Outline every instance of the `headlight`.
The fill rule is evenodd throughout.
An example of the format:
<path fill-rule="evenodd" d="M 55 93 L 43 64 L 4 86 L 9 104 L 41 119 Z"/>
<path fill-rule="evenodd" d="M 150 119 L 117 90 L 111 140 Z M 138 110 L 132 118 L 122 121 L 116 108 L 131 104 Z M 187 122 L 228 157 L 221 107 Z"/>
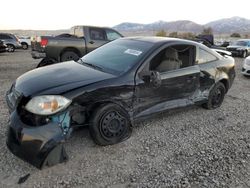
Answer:
<path fill-rule="evenodd" d="M 33 98 L 29 101 L 25 107 L 29 112 L 40 115 L 49 115 L 54 114 L 66 108 L 70 105 L 71 102 L 72 101 L 62 96 L 56 95 L 45 95 L 43 96 L 38 96 Z"/>

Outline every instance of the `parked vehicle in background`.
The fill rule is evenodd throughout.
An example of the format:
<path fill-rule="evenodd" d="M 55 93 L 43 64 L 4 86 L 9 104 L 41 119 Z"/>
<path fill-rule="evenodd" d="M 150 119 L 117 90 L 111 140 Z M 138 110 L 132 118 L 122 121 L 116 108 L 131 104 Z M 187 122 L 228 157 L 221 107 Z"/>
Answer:
<path fill-rule="evenodd" d="M 36 69 L 22 75 L 15 81 L 6 95 L 6 99 L 11 116 L 8 126 L 7 146 L 14 154 L 39 168 L 56 164 L 65 161 L 68 157 L 62 145 L 71 135 L 72 131 L 80 126 L 88 126 L 93 140 L 100 145 L 111 145 L 125 140 L 131 135 L 133 122 L 170 109 L 183 107 L 191 105 L 201 105 L 207 109 L 214 109 L 220 107 L 226 94 L 232 85 L 235 77 L 235 63 L 232 57 L 224 57 L 203 45 L 192 41 L 161 37 L 134 37 L 118 39 L 99 48 L 82 57 L 78 62 L 70 61 Z"/>
<path fill-rule="evenodd" d="M 16 50 L 14 49 L 18 49 L 22 48 L 22 46 L 19 40 L 15 35 L 8 33 L 0 33 L 0 40 L 4 41 L 4 42 L 7 46 L 7 51 L 9 52 L 13 52 Z"/>
<path fill-rule="evenodd" d="M 30 45 L 31 45 L 31 41 L 29 36 L 20 36 L 18 37 L 22 46 L 22 49 L 27 50 Z"/>
<path fill-rule="evenodd" d="M 220 45 L 216 45 L 214 42 L 214 36 L 212 35 L 199 35 L 193 40 L 204 45 L 212 49 L 218 49 L 218 52 L 222 52 L 219 50 L 225 51 L 226 49 L 226 48 Z"/>
<path fill-rule="evenodd" d="M 242 68 L 242 74 L 246 76 L 250 76 L 250 56 L 249 56 L 244 60 Z"/>
<path fill-rule="evenodd" d="M 242 39 L 238 40 L 231 45 L 229 45 L 226 49 L 231 52 L 233 56 L 239 56 L 244 58 L 248 56 L 250 53 L 250 39 Z"/>
<path fill-rule="evenodd" d="M 124 37 L 120 33 L 110 28 L 101 27 L 85 26 L 75 26 L 71 28 L 70 34 L 67 33 L 59 35 L 55 37 L 51 36 L 43 36 L 34 38 L 31 42 L 31 46 L 32 50 L 31 54 L 33 58 L 37 59 L 38 58 L 43 58 L 43 60 L 39 63 L 38 67 L 39 67 L 59 62 L 73 60 L 77 61 L 81 57 L 106 43 L 119 38 Z"/>
<path fill-rule="evenodd" d="M 0 53 L 6 52 L 7 50 L 7 45 L 5 45 L 3 41 L 0 40 Z"/>

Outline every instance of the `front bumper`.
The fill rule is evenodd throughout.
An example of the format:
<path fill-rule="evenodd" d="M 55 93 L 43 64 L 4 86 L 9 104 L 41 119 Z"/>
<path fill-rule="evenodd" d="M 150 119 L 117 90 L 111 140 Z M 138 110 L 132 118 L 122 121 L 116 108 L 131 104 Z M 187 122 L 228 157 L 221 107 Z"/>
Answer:
<path fill-rule="evenodd" d="M 43 52 L 33 51 L 31 53 L 32 58 L 36 59 L 45 58 L 46 57 L 46 53 Z"/>
<path fill-rule="evenodd" d="M 11 114 L 8 128 L 7 141 L 6 143 L 10 151 L 15 155 L 38 168 L 41 169 L 45 166 L 52 166 L 58 163 L 60 163 L 68 160 L 68 157 L 62 144 L 65 140 L 65 136 L 64 136 L 62 128 L 56 123 L 49 123 L 43 126 L 33 127 L 26 125 L 21 121 L 19 116 L 17 112 L 13 111 Z"/>
<path fill-rule="evenodd" d="M 250 66 L 245 64 L 244 64 L 242 68 L 242 74 L 245 75 L 250 76 Z"/>

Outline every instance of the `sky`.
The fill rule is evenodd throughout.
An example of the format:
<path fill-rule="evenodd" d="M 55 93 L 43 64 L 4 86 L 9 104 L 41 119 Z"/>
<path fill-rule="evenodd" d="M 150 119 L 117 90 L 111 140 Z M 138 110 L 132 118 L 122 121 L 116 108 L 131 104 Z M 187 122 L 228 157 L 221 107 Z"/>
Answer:
<path fill-rule="evenodd" d="M 207 0 L 205 1 L 199 0 L 125 0 L 121 1 L 117 0 L 1 0 L 1 6 L 0 29 L 42 29 L 46 30 L 67 29 L 75 25 L 86 25 L 105 26 L 112 27 L 120 23 L 125 22 L 141 23 L 146 24 L 161 20 L 165 21 L 190 20 L 200 24 L 204 24 L 218 19 L 236 16 L 242 17 L 250 19 L 250 0 L 240 0 L 236 1 L 224 0 Z"/>

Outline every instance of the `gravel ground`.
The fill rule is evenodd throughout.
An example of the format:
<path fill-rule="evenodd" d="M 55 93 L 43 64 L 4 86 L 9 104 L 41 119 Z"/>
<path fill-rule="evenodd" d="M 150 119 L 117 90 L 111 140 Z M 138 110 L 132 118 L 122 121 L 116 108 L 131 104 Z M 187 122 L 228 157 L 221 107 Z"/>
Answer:
<path fill-rule="evenodd" d="M 192 107 L 171 111 L 137 124 L 130 139 L 116 145 L 104 147 L 98 146 L 91 140 L 88 129 L 81 129 L 73 133 L 72 137 L 65 145 L 66 150 L 70 157 L 69 161 L 43 170 L 39 170 L 11 154 L 5 146 L 7 121 L 9 117 L 4 97 L 13 80 L 23 73 L 34 68 L 38 61 L 33 60 L 28 51 L 20 51 L 12 54 L 8 53 L 0 54 L 0 153 L 0 187 L 99 187 L 176 187 L 180 188 L 221 187 L 243 188 L 250 187 L 250 85 L 250 78 L 243 77 L 240 73 L 242 59 L 236 57 L 236 69 L 237 75 L 234 84 L 225 98 L 223 105 L 218 109 L 209 111 L 199 107 Z M 32 175 L 22 184 L 17 184 L 20 177 L 24 176 L 29 173 Z"/>

